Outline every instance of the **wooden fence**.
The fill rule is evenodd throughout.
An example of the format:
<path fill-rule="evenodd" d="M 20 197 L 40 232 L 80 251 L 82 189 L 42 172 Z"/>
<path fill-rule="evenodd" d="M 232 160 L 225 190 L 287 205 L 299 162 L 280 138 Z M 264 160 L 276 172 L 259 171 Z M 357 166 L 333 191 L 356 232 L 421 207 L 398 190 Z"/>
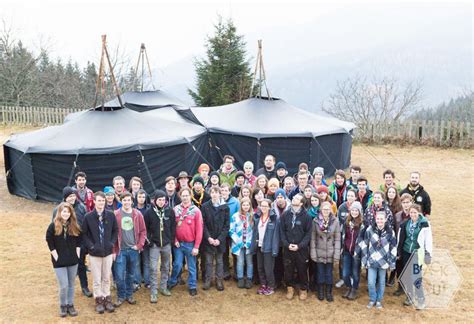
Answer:
<path fill-rule="evenodd" d="M 82 111 L 82 109 L 66 108 L 31 107 L 0 106 L 0 112 L 1 122 L 4 126 L 9 124 L 18 125 L 34 125 L 32 126 L 51 125 L 62 124 L 66 116 L 71 113 Z"/>
<path fill-rule="evenodd" d="M 398 122 L 383 124 L 375 124 L 369 125 L 368 130 L 364 132 L 359 129 L 355 129 L 355 140 L 367 143 L 381 143 L 415 144 L 435 146 L 452 147 L 472 148 L 474 143 L 473 138 L 474 133 L 473 124 L 469 121 L 463 122 L 440 120 L 442 121 L 432 120 L 410 120 L 403 122 Z"/>

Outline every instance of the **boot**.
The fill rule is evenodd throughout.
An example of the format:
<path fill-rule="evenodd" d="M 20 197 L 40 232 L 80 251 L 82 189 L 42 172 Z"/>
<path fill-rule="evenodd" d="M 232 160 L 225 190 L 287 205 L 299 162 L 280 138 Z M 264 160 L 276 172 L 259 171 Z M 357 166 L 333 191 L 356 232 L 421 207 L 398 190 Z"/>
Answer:
<path fill-rule="evenodd" d="M 324 285 L 320 284 L 318 284 L 317 287 L 317 296 L 318 300 L 323 301 L 324 299 Z"/>
<path fill-rule="evenodd" d="M 352 290 L 352 288 L 347 288 L 347 290 L 345 292 L 342 296 L 344 298 L 348 298 L 348 297 L 350 294 Z"/>
<path fill-rule="evenodd" d="M 303 301 L 307 299 L 307 291 L 305 290 L 301 290 L 300 288 L 299 294 L 299 298 L 302 302 Z"/>
<path fill-rule="evenodd" d="M 294 295 L 294 288 L 290 286 L 289 287 L 288 285 L 287 290 L 286 298 L 289 300 L 293 299 Z"/>
<path fill-rule="evenodd" d="M 349 300 L 353 300 L 357 299 L 358 295 L 357 293 L 357 289 L 353 288 L 352 288 L 348 297 L 346 298 Z"/>
<path fill-rule="evenodd" d="M 62 317 L 66 317 L 67 315 L 67 305 L 60 305 L 59 316 Z"/>
<path fill-rule="evenodd" d="M 74 317 L 78 315 L 78 313 L 75 309 L 73 304 L 69 305 L 67 305 L 67 312 L 70 316 Z"/>
<path fill-rule="evenodd" d="M 206 280 L 204 281 L 202 289 L 205 290 L 209 290 L 211 285 L 210 279 L 208 280 Z"/>
<path fill-rule="evenodd" d="M 331 284 L 327 284 L 326 287 L 326 300 L 329 302 L 333 302 L 334 300 L 332 292 L 332 286 Z"/>
<path fill-rule="evenodd" d="M 95 300 L 96 304 L 95 307 L 95 311 L 100 314 L 103 314 L 105 310 L 104 305 L 104 298 L 102 297 L 96 297 Z"/>
<path fill-rule="evenodd" d="M 393 291 L 393 295 L 398 297 L 399 296 L 403 295 L 404 293 L 403 289 L 399 283 L 398 288 L 394 293 Z"/>
<path fill-rule="evenodd" d="M 111 296 L 109 295 L 110 296 L 106 296 L 104 302 L 104 307 L 106 311 L 110 313 L 114 312 L 115 308 L 113 304 Z"/>
<path fill-rule="evenodd" d="M 84 296 L 89 297 L 89 298 L 93 296 L 93 295 L 88 288 L 89 287 L 84 287 L 83 289 L 82 287 L 82 292 Z"/>
<path fill-rule="evenodd" d="M 218 291 L 222 291 L 224 290 L 224 286 L 223 281 L 222 279 L 217 279 L 216 282 L 216 288 Z"/>

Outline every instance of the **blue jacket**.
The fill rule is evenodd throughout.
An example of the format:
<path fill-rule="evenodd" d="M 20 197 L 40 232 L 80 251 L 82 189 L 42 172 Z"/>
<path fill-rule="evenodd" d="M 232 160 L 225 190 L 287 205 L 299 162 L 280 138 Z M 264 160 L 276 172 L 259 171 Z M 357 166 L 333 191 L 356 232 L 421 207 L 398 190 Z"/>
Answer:
<path fill-rule="evenodd" d="M 261 249 L 262 253 L 271 253 L 274 258 L 278 255 L 280 243 L 279 220 L 275 214 L 274 210 L 270 210 L 269 220 L 266 226 L 265 232 Z M 253 254 L 257 252 L 258 244 L 259 246 L 259 239 L 260 241 L 258 227 L 260 223 L 260 213 L 255 213 L 254 218 L 254 224 L 252 241 L 251 248 L 251 253 Z"/>
<path fill-rule="evenodd" d="M 234 197 L 230 196 L 228 201 L 223 201 L 228 205 L 229 209 L 229 215 L 231 216 L 239 212 L 240 206 L 239 200 Z"/>

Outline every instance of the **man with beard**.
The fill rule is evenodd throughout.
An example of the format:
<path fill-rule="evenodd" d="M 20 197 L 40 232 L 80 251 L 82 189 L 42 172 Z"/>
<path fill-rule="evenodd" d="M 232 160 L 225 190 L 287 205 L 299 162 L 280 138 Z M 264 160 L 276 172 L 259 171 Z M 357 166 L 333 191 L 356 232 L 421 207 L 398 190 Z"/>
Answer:
<path fill-rule="evenodd" d="M 285 178 L 288 174 L 287 168 L 285 163 L 280 161 L 280 162 L 277 163 L 275 168 L 277 173 L 277 177 L 275 177 L 279 180 L 280 186 L 280 188 L 283 188 Z"/>
<path fill-rule="evenodd" d="M 75 175 L 75 185 L 72 187 L 77 190 L 76 191 L 77 198 L 83 203 L 86 209 L 86 212 L 91 212 L 94 208 L 94 198 L 93 191 L 86 186 L 87 181 L 87 177 L 85 172 L 77 172 Z"/>
<path fill-rule="evenodd" d="M 414 199 L 415 203 L 421 206 L 423 215 L 429 217 L 431 213 L 431 200 L 429 194 L 425 190 L 420 184 L 420 173 L 416 171 L 410 173 L 410 182 L 405 189 L 400 192 L 400 195 L 407 193 L 411 195 Z"/>
<path fill-rule="evenodd" d="M 274 195 L 275 199 L 271 207 L 278 219 L 280 219 L 283 214 L 289 209 L 291 205 L 291 201 L 287 197 L 285 190 L 279 188 Z M 275 260 L 274 272 L 275 278 L 275 285 L 277 289 L 282 284 L 284 275 L 283 254 L 282 248 L 280 243 L 279 252 Z"/>
<path fill-rule="evenodd" d="M 312 220 L 303 207 L 303 195 L 297 194 L 293 197 L 290 209 L 284 212 L 280 220 L 280 235 L 283 248 L 283 259 L 285 271 L 285 279 L 287 287 L 286 299 L 292 299 L 294 295 L 294 289 L 296 285 L 294 278 L 295 268 L 298 274 L 299 288 L 299 299 L 304 301 L 307 297 L 308 279 L 307 273 L 309 252 L 309 245 L 311 237 L 312 224 Z"/>
<path fill-rule="evenodd" d="M 264 167 L 256 171 L 255 176 L 257 176 L 257 177 L 262 174 L 266 176 L 268 180 L 269 179 L 277 177 L 275 165 L 276 161 L 274 156 L 268 154 L 265 158 L 264 163 Z"/>

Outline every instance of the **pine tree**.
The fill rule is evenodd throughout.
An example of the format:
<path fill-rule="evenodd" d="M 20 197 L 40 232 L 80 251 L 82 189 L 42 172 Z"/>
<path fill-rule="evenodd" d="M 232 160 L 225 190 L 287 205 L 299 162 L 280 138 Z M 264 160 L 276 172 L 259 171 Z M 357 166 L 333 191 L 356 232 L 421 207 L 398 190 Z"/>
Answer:
<path fill-rule="evenodd" d="M 208 38 L 206 45 L 207 53 L 205 58 L 200 59 L 196 59 L 194 63 L 197 76 L 197 92 L 187 89 L 193 99 L 198 106 L 215 106 L 228 104 L 242 100 L 247 98 L 250 90 L 252 77 L 250 70 L 250 64 L 246 57 L 245 42 L 242 35 L 238 35 L 236 28 L 231 19 L 224 22 L 220 16 L 219 20 L 215 27 L 215 34 Z"/>

